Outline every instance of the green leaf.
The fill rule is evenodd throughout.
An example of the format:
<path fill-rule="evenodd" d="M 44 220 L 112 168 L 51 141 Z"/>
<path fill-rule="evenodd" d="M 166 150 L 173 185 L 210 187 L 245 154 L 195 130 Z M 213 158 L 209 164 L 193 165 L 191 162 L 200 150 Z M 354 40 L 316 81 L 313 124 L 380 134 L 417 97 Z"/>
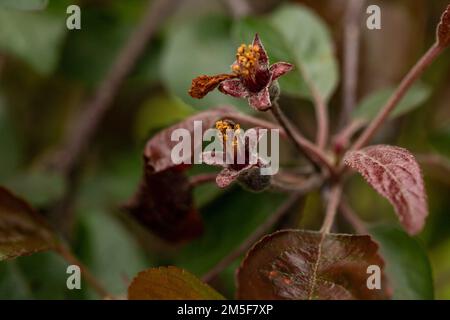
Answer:
<path fill-rule="evenodd" d="M 145 101 L 140 107 L 136 115 L 135 132 L 136 137 L 141 141 L 148 137 L 151 132 L 171 125 L 178 121 L 180 121 L 194 113 L 194 109 L 187 105 L 180 99 L 163 95 L 157 95 L 159 96 L 154 96 Z"/>
<path fill-rule="evenodd" d="M 64 178 L 60 173 L 48 172 L 40 170 L 33 170 L 31 171 L 18 174 L 11 178 L 6 180 L 5 185 L 11 190 L 29 201 L 33 206 L 42 207 L 53 203 L 63 196 L 66 188 L 66 183 Z"/>
<path fill-rule="evenodd" d="M 246 192 L 237 187 L 217 199 L 201 210 L 205 225 L 204 232 L 202 237 L 190 243 L 181 251 L 175 260 L 175 265 L 182 267 L 199 275 L 206 273 L 217 263 L 237 247 L 260 225 L 272 214 L 273 214 L 286 197 L 282 195 L 269 193 L 259 194 Z M 217 186 L 209 186 L 213 189 Z"/>
<path fill-rule="evenodd" d="M 110 292 L 115 295 L 124 295 L 129 282 L 136 273 L 155 264 L 152 261 L 152 256 L 144 256 L 142 249 L 137 243 L 135 238 L 116 216 L 114 210 L 124 203 L 129 196 L 134 192 L 141 175 L 142 163 L 139 151 L 128 148 L 112 157 L 106 157 L 97 168 L 92 168 L 91 174 L 86 176 L 81 183 L 76 205 L 77 221 L 74 245 L 76 255 L 93 273 L 106 288 Z M 89 298 L 99 298 L 96 293 L 86 286 L 85 295 Z"/>
<path fill-rule="evenodd" d="M 255 33 L 259 34 L 272 62 L 283 61 L 293 63 L 296 67 L 294 71 L 280 78 L 280 83 L 282 91 L 292 95 L 304 97 L 312 99 L 311 91 L 307 84 L 306 79 L 312 84 L 326 101 L 330 98 L 338 83 L 338 66 L 333 50 L 331 38 L 325 24 L 311 11 L 305 7 L 298 5 L 284 5 L 267 18 L 246 18 L 235 25 L 234 33 L 238 40 L 245 43 L 249 42 Z"/>
<path fill-rule="evenodd" d="M 8 8 L 23 10 L 42 10 L 46 8 L 48 4 L 48 0 L 0 0 L 0 6 Z"/>
<path fill-rule="evenodd" d="M 387 88 L 374 93 L 363 99 L 363 100 L 355 110 L 353 113 L 353 118 L 360 119 L 368 121 L 374 118 L 389 99 L 396 89 L 393 88 Z M 431 93 L 430 87 L 424 84 L 420 83 L 413 86 L 404 97 L 392 112 L 390 116 L 390 119 L 401 116 L 409 112 L 422 105 L 429 97 Z"/>
<path fill-rule="evenodd" d="M 29 255 L 41 251 L 50 250 L 54 248 L 57 241 L 53 233 L 43 219 L 28 203 L 14 195 L 7 189 L 0 187 L 0 261 L 14 258 L 25 255 Z"/>
<path fill-rule="evenodd" d="M 79 212 L 80 216 L 79 225 L 77 236 L 77 255 L 81 261 L 85 263 L 93 273 L 106 288 L 110 292 L 114 295 L 120 295 L 126 293 L 127 283 L 137 272 L 149 266 L 148 262 L 135 241 L 125 228 L 111 215 L 101 210 L 90 209 Z M 90 297 L 97 297 L 94 293 L 90 291 Z"/>
<path fill-rule="evenodd" d="M 0 299 L 10 300 L 23 299 L 32 299 L 33 297 L 30 289 L 26 280 L 24 276 L 17 265 L 17 261 L 0 262 Z"/>
<path fill-rule="evenodd" d="M 421 245 L 413 238 L 407 235 L 406 233 L 395 227 L 385 226 L 370 227 L 370 232 L 380 245 L 380 251 L 386 263 L 386 273 L 390 284 L 393 290 L 393 299 L 409 299 L 414 300 L 427 299 L 433 299 L 434 295 L 432 273 L 429 260 L 426 253 Z"/>
<path fill-rule="evenodd" d="M 64 49 L 61 65 L 62 71 L 66 76 L 76 80 L 81 81 L 90 86 L 94 86 L 103 79 L 118 55 L 119 51 L 132 31 L 133 25 L 131 22 L 121 20 L 117 15 L 107 11 L 101 11 L 87 8 L 82 14 L 82 31 L 69 32 L 67 43 Z"/>
<path fill-rule="evenodd" d="M 210 183 L 202 184 L 193 189 L 194 201 L 196 208 L 200 208 L 209 204 L 227 191 L 226 189 L 218 188 L 215 184 L 215 182 Z M 204 164 L 202 165 L 196 165 L 192 167 L 189 171 L 189 176 L 194 176 L 200 174 L 210 173 L 214 173 L 219 174 L 218 168 Z"/>
<path fill-rule="evenodd" d="M 433 248 L 430 254 L 430 257 L 433 269 L 433 274 L 435 275 L 436 293 L 436 299 L 443 299 L 447 300 L 450 299 L 450 284 L 447 279 L 448 279 L 450 267 L 450 239 L 446 239 L 438 244 L 435 248 Z"/>
<path fill-rule="evenodd" d="M 69 264 L 59 255 L 54 252 L 41 252 L 31 256 L 21 257 L 15 260 L 3 262 L 0 263 L 0 299 L 54 299 L 83 298 L 83 289 L 89 285 L 82 281 L 82 290 L 68 290 L 66 284 L 68 275 L 66 271 Z"/>
<path fill-rule="evenodd" d="M 128 298 L 131 300 L 223 300 L 224 298 L 212 288 L 185 270 L 174 267 L 159 267 L 142 271 L 135 277 L 128 290 Z"/>
<path fill-rule="evenodd" d="M 171 92 L 188 104 L 198 109 L 206 109 L 222 104 L 231 104 L 240 106 L 245 110 L 251 111 L 245 100 L 233 98 L 225 95 L 216 90 L 207 95 L 205 98 L 200 100 L 191 98 L 188 93 L 192 81 L 195 77 L 205 74 L 211 75 L 229 72 L 231 71 L 230 66 L 233 62 L 235 58 L 235 54 L 236 44 L 231 41 L 230 36 L 230 27 L 231 23 L 229 17 L 217 16 L 210 16 L 184 22 L 182 26 L 176 25 L 171 29 L 167 37 L 167 42 L 163 53 L 161 69 L 162 79 L 164 83 Z"/>
<path fill-rule="evenodd" d="M 58 62 L 62 41 L 67 30 L 64 21 L 64 16 L 55 15 L 48 12 L 28 12 L 0 9 L 0 49 L 17 56 L 24 60 L 38 72 L 45 75 L 52 73 Z"/>

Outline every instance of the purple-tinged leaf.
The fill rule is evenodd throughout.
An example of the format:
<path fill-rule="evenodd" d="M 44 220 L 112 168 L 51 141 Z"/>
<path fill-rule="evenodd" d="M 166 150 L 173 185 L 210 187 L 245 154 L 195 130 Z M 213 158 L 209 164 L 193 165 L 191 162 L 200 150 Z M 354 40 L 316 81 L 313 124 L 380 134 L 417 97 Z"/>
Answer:
<path fill-rule="evenodd" d="M 385 145 L 377 145 L 368 147 L 358 151 L 349 151 L 344 158 L 344 163 L 348 166 L 359 172 L 375 190 L 388 199 L 394 207 L 402 224 L 407 232 L 412 235 L 416 234 L 422 230 L 428 213 L 428 209 L 424 184 L 420 168 L 412 154 L 407 150 L 402 148 Z"/>
<path fill-rule="evenodd" d="M 230 79 L 232 80 L 227 80 L 222 82 L 219 87 L 219 90 L 223 93 L 238 98 L 247 98 L 249 95 L 249 93 L 243 84 L 239 79 Z"/>
<path fill-rule="evenodd" d="M 194 205 L 192 194 L 192 190 L 187 177 L 182 170 L 175 168 L 155 173 L 147 173 L 141 183 L 138 190 L 132 199 L 125 205 L 125 209 L 143 225 L 160 237 L 165 240 L 174 243 L 183 242 L 194 239 L 201 235 L 203 231 L 203 222 Z"/>
<path fill-rule="evenodd" d="M 384 263 L 378 252 L 378 246 L 369 236 L 333 234 L 326 234 L 297 230 L 285 230 L 276 232 L 261 239 L 247 254 L 238 270 L 237 277 L 237 299 L 284 299 L 295 300 L 318 299 L 322 300 L 329 299 L 345 300 L 350 299 L 387 299 L 390 295 L 383 271 Z M 367 284 L 370 276 L 367 270 L 370 265 L 379 267 L 380 287 L 369 289 Z"/>
<path fill-rule="evenodd" d="M 293 70 L 294 66 L 292 64 L 284 62 L 277 62 L 270 66 L 270 70 L 272 74 L 272 81 L 274 81 L 276 80 L 285 74 Z"/>
<path fill-rule="evenodd" d="M 29 255 L 41 251 L 54 249 L 56 245 L 56 237 L 47 224 L 43 219 L 28 203 L 12 194 L 11 192 L 0 186 L 0 260 L 10 259 L 25 255 Z"/>

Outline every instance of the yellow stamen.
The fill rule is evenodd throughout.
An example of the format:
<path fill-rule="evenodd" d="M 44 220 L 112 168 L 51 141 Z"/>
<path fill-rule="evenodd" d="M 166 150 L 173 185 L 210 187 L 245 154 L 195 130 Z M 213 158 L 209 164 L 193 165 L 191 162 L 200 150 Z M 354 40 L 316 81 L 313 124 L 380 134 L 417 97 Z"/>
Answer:
<path fill-rule="evenodd" d="M 260 54 L 259 55 L 260 48 L 256 45 L 247 45 L 243 44 L 238 47 L 236 55 L 237 64 L 232 67 L 233 72 L 237 75 L 246 77 L 250 75 L 253 71 L 257 64 Z"/>
<path fill-rule="evenodd" d="M 219 130 L 222 135 L 224 141 L 227 141 L 228 137 L 227 132 L 227 130 L 233 130 L 236 135 L 241 129 L 240 125 L 232 122 L 228 120 L 218 120 L 220 121 L 216 121 L 215 126 L 217 130 Z M 233 146 L 236 146 L 238 144 L 237 137 L 235 137 L 232 143 Z"/>

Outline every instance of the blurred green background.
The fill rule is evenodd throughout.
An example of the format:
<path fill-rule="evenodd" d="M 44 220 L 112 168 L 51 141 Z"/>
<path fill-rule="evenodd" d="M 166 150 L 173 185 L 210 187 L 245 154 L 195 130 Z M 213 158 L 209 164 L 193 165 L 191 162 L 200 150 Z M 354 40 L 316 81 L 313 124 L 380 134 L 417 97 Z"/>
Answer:
<path fill-rule="evenodd" d="M 222 192 L 208 185 L 195 191 L 196 202 L 205 220 L 205 233 L 201 238 L 183 246 L 171 246 L 149 234 L 118 209 L 135 192 L 142 173 L 142 151 L 146 141 L 157 131 L 198 111 L 225 103 L 232 104 L 245 112 L 253 112 L 242 102 L 213 91 L 205 100 L 194 100 L 186 94 L 192 78 L 198 75 L 228 72 L 236 47 L 243 42 L 250 42 L 255 31 L 260 32 L 274 61 L 280 58 L 297 63 L 296 49 L 272 34 L 282 13 L 291 12 L 282 22 L 281 34 L 300 40 L 318 37 L 324 53 L 332 52 L 333 56 L 320 58 L 323 92 L 328 96 L 333 131 L 337 129 L 341 100 L 342 38 L 346 0 L 285 1 L 259 0 L 248 1 L 252 9 L 250 17 L 236 18 L 226 1 L 206 0 L 185 0 L 161 27 L 116 97 L 80 165 L 76 190 L 69 192 L 74 199 L 73 208 L 67 214 L 62 232 L 70 241 L 77 255 L 113 294 L 123 295 L 130 280 L 141 270 L 158 265 L 177 265 L 201 276 L 237 246 L 276 209 L 285 196 L 277 193 L 251 194 L 237 186 Z M 50 153 L 63 142 L 64 134 L 86 100 L 104 79 L 119 51 L 138 24 L 149 2 L 141 0 L 86 0 L 82 1 L 50 0 L 45 9 L 32 11 L 13 8 L 12 1 L 0 0 L 0 140 L 0 183 L 25 198 L 51 220 L 60 221 L 62 217 L 51 217 L 52 209 L 69 187 L 64 177 L 50 171 L 46 165 Z M 425 165 L 424 169 L 430 212 L 426 229 L 414 240 L 397 228 L 398 223 L 391 206 L 356 175 L 347 186 L 347 195 L 355 210 L 363 219 L 374 225 L 373 234 L 380 243 L 395 285 L 395 298 L 450 298 L 450 170 L 438 170 L 432 165 Z M 382 29 L 373 31 L 362 28 L 358 100 L 395 85 L 434 40 L 436 23 L 448 0 L 391 0 L 370 2 L 382 7 Z M 436 153 L 447 159 L 450 155 L 450 52 L 446 52 L 426 73 L 420 87 L 414 89 L 411 111 L 388 122 L 376 140 L 407 148 L 426 161 L 428 154 Z M 0 299 L 34 299 L 96 298 L 84 281 L 82 290 L 68 291 L 66 287 L 66 262 L 51 251 L 0 263 Z M 284 109 L 309 137 L 314 136 L 314 110 L 298 75 L 293 75 L 280 82 L 284 93 L 281 102 Z M 306 197 L 300 228 L 319 229 L 323 215 L 323 207 L 317 193 Z M 212 284 L 228 297 L 233 297 L 235 262 Z M 82 7 L 81 30 L 66 30 L 67 6 L 75 3 Z M 282 154 L 282 163 L 290 167 L 298 162 L 294 152 L 286 147 Z M 305 64 L 311 66 L 318 61 L 314 55 Z"/>

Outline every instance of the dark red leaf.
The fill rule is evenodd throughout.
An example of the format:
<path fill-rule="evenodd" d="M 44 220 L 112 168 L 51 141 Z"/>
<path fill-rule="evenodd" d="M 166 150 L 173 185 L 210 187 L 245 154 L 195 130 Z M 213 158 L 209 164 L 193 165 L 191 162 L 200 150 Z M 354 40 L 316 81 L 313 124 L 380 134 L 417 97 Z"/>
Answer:
<path fill-rule="evenodd" d="M 5 188 L 0 187 L 0 260 L 9 259 L 45 250 L 49 250 L 54 248 L 56 244 L 56 238 L 42 217 L 27 203 L 14 195 Z"/>
<path fill-rule="evenodd" d="M 203 228 L 202 220 L 194 205 L 192 194 L 192 190 L 187 177 L 182 171 L 173 168 L 161 172 L 153 173 L 147 173 L 134 197 L 129 202 L 125 207 L 129 213 L 150 230 L 165 240 L 172 242 L 180 242 L 194 239 L 202 234 Z"/>
<path fill-rule="evenodd" d="M 402 148 L 385 145 L 377 145 L 368 147 L 358 151 L 351 151 L 346 154 L 344 158 L 344 163 L 348 166 L 358 171 L 376 191 L 389 200 L 394 207 L 399 217 L 401 223 L 409 234 L 416 234 L 422 230 L 428 213 L 428 209 L 424 184 L 420 168 L 412 154 L 407 150 Z"/>
<path fill-rule="evenodd" d="M 263 238 L 248 252 L 237 273 L 237 299 L 387 299 L 389 295 L 383 271 L 381 277 L 381 289 L 368 289 L 367 284 L 368 277 L 367 268 L 371 265 L 377 265 L 382 271 L 385 264 L 378 253 L 378 245 L 371 240 L 370 236 L 332 234 L 295 230 L 285 230 L 274 233 Z"/>

